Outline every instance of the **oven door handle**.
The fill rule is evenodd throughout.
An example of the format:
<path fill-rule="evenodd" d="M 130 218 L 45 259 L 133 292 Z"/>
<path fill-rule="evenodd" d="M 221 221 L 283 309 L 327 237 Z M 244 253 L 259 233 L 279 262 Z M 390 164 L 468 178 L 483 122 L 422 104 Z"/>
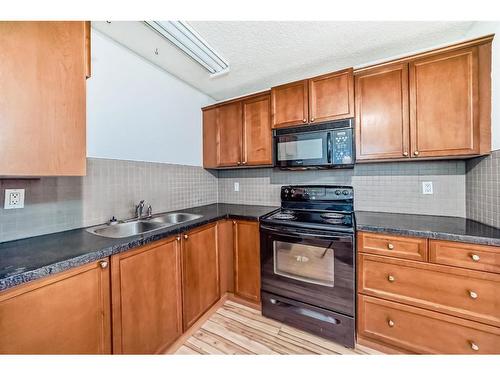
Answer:
<path fill-rule="evenodd" d="M 272 228 L 267 226 L 261 225 L 261 228 L 266 231 L 275 233 L 284 236 L 296 238 L 304 237 L 313 238 L 329 239 L 334 240 L 338 239 L 347 238 L 351 239 L 353 237 L 348 235 L 344 236 L 327 235 L 319 234 L 308 233 L 298 232 L 289 232 L 285 230 L 281 230 Z"/>

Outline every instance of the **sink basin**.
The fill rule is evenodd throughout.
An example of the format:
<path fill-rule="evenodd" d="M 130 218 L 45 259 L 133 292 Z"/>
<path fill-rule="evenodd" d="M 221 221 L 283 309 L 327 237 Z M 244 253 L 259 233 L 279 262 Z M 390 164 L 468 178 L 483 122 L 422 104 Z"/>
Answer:
<path fill-rule="evenodd" d="M 167 213 L 169 214 L 158 215 L 160 216 L 155 216 L 147 221 L 151 223 L 170 224 L 176 224 L 197 219 L 203 216 L 201 215 L 185 213 Z"/>
<path fill-rule="evenodd" d="M 170 213 L 166 214 L 161 214 L 148 219 L 139 219 L 125 222 L 121 222 L 113 225 L 106 224 L 86 229 L 88 232 L 97 235 L 110 238 L 121 238 L 144 234 L 150 232 L 192 220 L 202 217 L 202 215 L 191 214 L 187 213 Z"/>

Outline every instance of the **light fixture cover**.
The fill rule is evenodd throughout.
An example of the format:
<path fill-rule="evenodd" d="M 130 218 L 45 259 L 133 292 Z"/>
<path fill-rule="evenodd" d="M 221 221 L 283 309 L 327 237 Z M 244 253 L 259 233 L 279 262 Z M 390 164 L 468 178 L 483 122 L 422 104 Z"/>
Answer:
<path fill-rule="evenodd" d="M 144 23 L 168 40 L 201 65 L 213 75 L 219 75 L 229 71 L 229 65 L 193 28 L 183 21 L 144 21 Z"/>

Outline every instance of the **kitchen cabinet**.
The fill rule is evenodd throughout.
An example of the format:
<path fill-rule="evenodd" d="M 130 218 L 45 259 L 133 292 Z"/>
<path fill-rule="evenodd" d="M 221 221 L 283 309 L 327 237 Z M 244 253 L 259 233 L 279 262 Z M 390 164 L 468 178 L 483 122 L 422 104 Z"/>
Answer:
<path fill-rule="evenodd" d="M 355 71 L 356 132 L 357 161 L 381 161 L 391 159 L 406 160 L 418 158 L 463 158 L 489 154 L 491 146 L 491 36 L 402 59 L 397 61 Z"/>
<path fill-rule="evenodd" d="M 364 160 L 397 159 L 409 156 L 409 114 L 408 103 L 409 99 L 408 84 L 408 66 L 405 62 L 391 65 L 373 68 L 356 74 L 355 79 L 355 88 L 356 118 L 355 126 L 356 136 L 356 157 L 358 161 Z"/>
<path fill-rule="evenodd" d="M 103 259 L 59 274 L 25 284 L 4 292 L 0 294 L 0 354 L 111 354 L 110 287 L 110 279 L 108 259 Z"/>
<path fill-rule="evenodd" d="M 233 240 L 234 236 L 233 231 L 233 221 L 229 220 L 220 220 L 217 224 L 217 241 L 219 253 L 220 283 L 220 291 L 221 295 L 228 292 L 233 294 L 234 290 L 234 244 Z"/>
<path fill-rule="evenodd" d="M 216 168 L 218 165 L 218 139 L 217 116 L 217 108 L 212 108 L 203 111 L 203 167 L 208 169 L 212 168 Z"/>
<path fill-rule="evenodd" d="M 209 309 L 220 297 L 219 272 L 219 263 L 217 241 L 217 234 L 216 223 L 197 228 L 182 235 L 182 285 L 183 307 L 183 322 L 184 330 L 188 329 L 191 325 Z"/>
<path fill-rule="evenodd" d="M 90 76 L 90 27 L 88 22 L 59 22 L 36 21 L 19 22 L 0 22 L 0 86 L 2 90 L 2 98 L 0 102 L 0 122 L 2 126 L 2 135 L 0 139 L 0 176 L 81 176 L 86 174 L 86 77 Z"/>
<path fill-rule="evenodd" d="M 272 88 L 271 91 L 273 128 L 278 128 L 330 121 L 354 117 L 354 95 L 353 68 L 347 69 L 300 81 L 290 83 Z"/>
<path fill-rule="evenodd" d="M 270 96 L 268 94 L 251 98 L 243 101 L 243 156 L 242 165 L 254 166 L 263 165 L 272 165 L 272 140 L 270 102 Z"/>
<path fill-rule="evenodd" d="M 218 166 L 223 167 L 241 165 L 242 154 L 241 150 L 242 146 L 242 103 L 238 101 L 228 104 L 222 105 L 217 108 L 217 117 L 219 133 L 219 155 Z"/>
<path fill-rule="evenodd" d="M 111 259 L 112 291 L 113 335 L 113 352 L 120 354 L 152 354 L 162 352 L 176 339 L 182 334 L 181 256 L 181 250 L 180 237 L 174 237 L 166 240 L 161 240 L 134 250 L 114 255 Z"/>
<path fill-rule="evenodd" d="M 260 302 L 260 245 L 259 222 L 237 220 L 233 222 L 234 232 L 234 290 L 236 295 L 254 302 Z"/>

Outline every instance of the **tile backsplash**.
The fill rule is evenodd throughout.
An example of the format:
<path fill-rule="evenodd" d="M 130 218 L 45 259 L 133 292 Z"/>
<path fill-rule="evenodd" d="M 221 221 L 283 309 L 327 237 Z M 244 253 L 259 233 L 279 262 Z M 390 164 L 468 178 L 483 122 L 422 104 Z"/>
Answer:
<path fill-rule="evenodd" d="M 217 176 L 201 167 L 159 163 L 87 158 L 87 177 L 46 177 L 38 179 L 0 179 L 0 197 L 4 198 L 4 188 L 26 188 L 25 209 L 3 210 L 3 200 L 0 210 L 0 242 L 43 234 L 99 224 L 108 220 L 114 215 L 121 219 L 134 216 L 134 206 L 141 199 L 146 200 L 146 204 L 151 204 L 154 212 L 168 211 L 217 202 Z"/>
<path fill-rule="evenodd" d="M 471 159 L 466 162 L 466 213 L 468 218 L 496 227 L 500 227 L 500 150 L 497 150 L 487 157 Z"/>
<path fill-rule="evenodd" d="M 228 170 L 219 172 L 219 202 L 280 205 L 280 186 L 287 184 L 324 184 L 353 185 L 355 194 L 355 209 L 361 210 L 455 216 L 465 217 L 465 161 L 425 161 L 425 162 L 383 163 L 357 164 L 354 169 L 293 171 L 282 171 L 270 168 L 247 170 Z M 422 185 L 423 181 L 433 181 L 433 195 L 422 195 Z M 234 182 L 238 182 L 240 191 L 234 192 Z"/>

